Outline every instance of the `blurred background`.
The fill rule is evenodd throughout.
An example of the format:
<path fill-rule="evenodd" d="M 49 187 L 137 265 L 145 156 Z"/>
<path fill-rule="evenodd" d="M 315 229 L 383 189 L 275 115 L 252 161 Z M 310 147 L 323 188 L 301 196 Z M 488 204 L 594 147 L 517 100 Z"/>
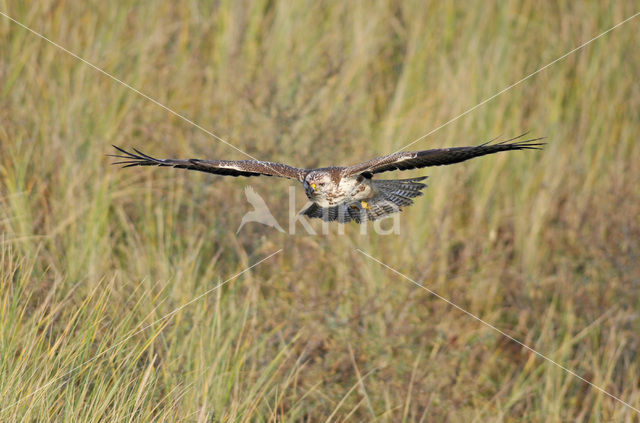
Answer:
<path fill-rule="evenodd" d="M 640 150 L 639 17 L 629 22 L 411 146 L 413 150 L 478 144 L 498 136 L 512 137 L 529 129 L 531 136 L 547 136 L 545 151 L 502 153 L 453 166 L 382 175 L 386 178 L 430 175 L 425 195 L 401 214 L 399 235 L 362 234 L 355 224 L 312 237 L 299 226 L 293 235 L 250 222 L 236 235 L 242 216 L 251 209 L 243 190 L 249 183 L 267 202 L 278 222 L 287 229 L 290 181 L 273 178 L 231 178 L 159 168 L 120 169 L 110 164 L 111 144 L 137 148 L 156 157 L 248 158 L 0 15 L 0 421 L 481 421 L 638 421 L 640 415 L 361 254 L 357 247 L 636 407 L 640 407 Z M 0 1 L 0 10 L 257 158 L 306 167 L 349 164 L 396 151 L 639 11 L 633 2 L 419 2 L 151 1 L 81 2 L 43 0 L 39 2 Z M 209 290 L 281 248 L 281 252 L 214 291 Z M 296 186 L 297 208 L 305 204 L 302 187 Z"/>

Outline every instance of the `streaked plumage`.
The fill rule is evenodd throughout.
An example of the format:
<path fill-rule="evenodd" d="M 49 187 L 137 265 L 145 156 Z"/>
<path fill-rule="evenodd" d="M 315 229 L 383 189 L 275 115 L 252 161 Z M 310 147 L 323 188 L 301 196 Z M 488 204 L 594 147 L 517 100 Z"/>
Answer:
<path fill-rule="evenodd" d="M 353 220 L 359 223 L 369 220 L 375 220 L 399 211 L 401 207 L 413 204 L 412 198 L 422 195 L 421 190 L 427 186 L 420 182 L 427 177 L 390 180 L 374 180 L 373 176 L 379 173 L 396 170 L 405 170 L 458 163 L 472 158 L 504 151 L 540 149 L 544 144 L 540 142 L 541 138 L 517 141 L 526 134 L 498 143 L 485 143 L 479 146 L 446 148 L 409 152 L 400 152 L 351 166 L 310 169 L 295 168 L 281 163 L 247 160 L 232 161 L 224 160 L 180 159 L 157 159 L 133 149 L 135 153 L 128 152 L 122 148 L 114 146 L 121 154 L 111 155 L 124 160 L 114 163 L 125 165 L 122 167 L 141 166 L 164 166 L 194 170 L 221 175 L 238 176 L 255 176 L 262 175 L 283 177 L 297 180 L 303 184 L 307 197 L 314 203 L 301 213 L 309 217 L 345 223 Z"/>

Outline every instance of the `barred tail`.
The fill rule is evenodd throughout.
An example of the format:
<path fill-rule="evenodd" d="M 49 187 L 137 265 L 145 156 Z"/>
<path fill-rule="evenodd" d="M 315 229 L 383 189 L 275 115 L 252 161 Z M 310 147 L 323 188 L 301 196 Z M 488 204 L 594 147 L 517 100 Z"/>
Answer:
<path fill-rule="evenodd" d="M 366 206 L 361 211 L 361 220 L 377 220 L 401 211 L 401 207 L 413 205 L 413 198 L 423 195 L 421 191 L 428 185 L 418 182 L 428 178 L 425 176 L 416 178 L 391 180 L 372 180 L 372 185 L 377 192 L 374 197 L 366 201 Z"/>
<path fill-rule="evenodd" d="M 413 198 L 423 195 L 422 191 L 427 185 L 418 181 L 426 180 L 427 176 L 426 176 L 416 178 L 392 180 L 372 180 L 373 185 L 379 192 L 381 198 L 389 201 L 398 206 L 408 206 L 413 204 Z"/>
<path fill-rule="evenodd" d="M 314 203 L 300 213 L 312 218 L 320 218 L 326 221 L 337 221 L 341 223 L 346 223 L 352 221 L 359 223 L 381 219 L 391 214 L 401 211 L 401 207 L 413 204 L 411 199 L 424 194 L 420 191 L 428 185 L 418 182 L 428 178 L 425 176 L 416 178 L 391 180 L 371 180 L 372 184 L 376 193 L 373 197 L 364 201 L 358 201 L 333 207 L 323 208 Z"/>

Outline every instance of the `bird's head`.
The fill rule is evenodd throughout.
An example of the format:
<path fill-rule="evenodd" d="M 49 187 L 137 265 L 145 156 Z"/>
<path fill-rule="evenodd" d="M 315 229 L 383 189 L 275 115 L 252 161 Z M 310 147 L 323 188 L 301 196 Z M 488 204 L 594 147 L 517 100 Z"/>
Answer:
<path fill-rule="evenodd" d="M 306 195 L 311 200 L 321 198 L 329 191 L 331 184 L 331 180 L 330 175 L 324 172 L 311 171 L 305 178 L 303 183 Z"/>

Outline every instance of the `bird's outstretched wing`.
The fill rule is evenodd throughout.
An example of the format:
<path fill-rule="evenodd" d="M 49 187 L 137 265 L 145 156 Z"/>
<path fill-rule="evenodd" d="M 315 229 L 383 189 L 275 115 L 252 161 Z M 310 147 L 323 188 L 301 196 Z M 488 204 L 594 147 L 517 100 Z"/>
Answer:
<path fill-rule="evenodd" d="M 434 166 L 448 165 L 464 161 L 472 158 L 502 151 L 517 150 L 541 149 L 544 143 L 538 142 L 543 138 L 538 138 L 516 141 L 526 135 L 526 133 L 517 137 L 497 143 L 488 142 L 477 146 L 469 147 L 458 147 L 407 152 L 400 152 L 344 168 L 344 176 L 359 174 L 373 174 L 396 170 L 404 170 Z"/>
<path fill-rule="evenodd" d="M 147 155 L 134 148 L 134 153 L 129 152 L 121 148 L 113 145 L 121 154 L 109 155 L 121 159 L 113 164 L 120 164 L 124 167 L 139 166 L 163 166 L 200 171 L 210 173 L 221 175 L 238 176 L 257 176 L 262 175 L 283 177 L 302 181 L 308 171 L 305 169 L 301 169 L 293 167 L 280 163 L 251 160 L 240 160 L 236 161 L 222 160 L 178 159 L 158 159 Z"/>

